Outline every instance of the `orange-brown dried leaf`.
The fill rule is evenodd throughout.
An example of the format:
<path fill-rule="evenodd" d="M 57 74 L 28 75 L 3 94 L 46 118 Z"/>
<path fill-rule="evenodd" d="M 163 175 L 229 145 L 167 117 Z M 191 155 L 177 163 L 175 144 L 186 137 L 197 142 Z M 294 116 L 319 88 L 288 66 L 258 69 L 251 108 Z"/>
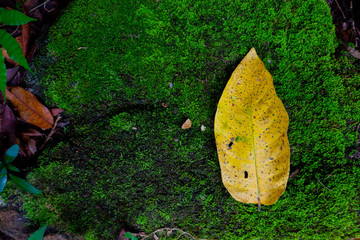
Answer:
<path fill-rule="evenodd" d="M 32 155 L 33 155 L 37 152 L 37 148 L 36 145 L 37 141 L 31 138 L 29 138 L 29 141 L 28 139 L 27 144 L 28 148 Z"/>
<path fill-rule="evenodd" d="M 15 144 L 16 136 L 16 129 L 17 121 L 15 116 L 12 110 L 8 105 L 4 105 L 2 111 L 1 132 L 6 136 L 7 142 L 11 145 Z"/>
<path fill-rule="evenodd" d="M 2 54 L 6 60 L 7 61 L 12 64 L 16 66 L 20 65 L 19 64 L 12 60 L 9 56 L 6 50 L 7 49 L 1 48 Z"/>
<path fill-rule="evenodd" d="M 190 128 L 192 123 L 190 119 L 187 119 L 183 124 L 181 128 L 182 129 L 186 129 Z"/>
<path fill-rule="evenodd" d="M 24 145 L 21 139 L 20 138 L 16 138 L 16 142 L 15 140 L 14 144 L 18 144 L 19 146 L 19 152 L 18 156 L 26 157 L 30 155 L 29 154 L 27 150 L 26 151 L 26 147 L 24 147 Z"/>
<path fill-rule="evenodd" d="M 51 112 L 54 117 L 55 117 L 64 111 L 62 110 L 64 109 L 57 108 L 53 108 L 49 110 L 51 111 Z"/>
<path fill-rule="evenodd" d="M 28 49 L 30 34 L 30 27 L 29 23 L 28 23 L 21 25 L 22 29 L 22 34 L 19 42 L 20 42 L 21 47 L 23 52 L 23 54 L 28 60 L 27 52 L 28 54 Z"/>
<path fill-rule="evenodd" d="M 7 87 L 6 92 L 6 97 L 17 109 L 21 117 L 26 121 L 30 123 L 43 129 L 48 129 L 52 127 L 54 123 L 53 117 L 49 109 L 40 103 L 34 95 L 26 90 L 22 88 L 17 86 L 18 87 Z"/>

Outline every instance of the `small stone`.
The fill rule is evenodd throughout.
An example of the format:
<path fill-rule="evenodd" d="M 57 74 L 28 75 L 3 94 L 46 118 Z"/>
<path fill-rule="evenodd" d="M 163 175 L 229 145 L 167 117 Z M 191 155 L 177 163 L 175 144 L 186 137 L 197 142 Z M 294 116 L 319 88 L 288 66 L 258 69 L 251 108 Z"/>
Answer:
<path fill-rule="evenodd" d="M 65 240 L 69 239 L 67 238 L 61 234 L 50 234 L 52 235 L 48 235 L 43 238 L 43 240 Z"/>
<path fill-rule="evenodd" d="M 27 219 L 26 219 L 16 211 L 14 210 L 6 210 L 0 212 L 0 231 L 6 235 L 14 239 L 22 240 L 22 239 L 26 240 L 29 236 L 27 227 L 25 226 L 28 221 Z"/>

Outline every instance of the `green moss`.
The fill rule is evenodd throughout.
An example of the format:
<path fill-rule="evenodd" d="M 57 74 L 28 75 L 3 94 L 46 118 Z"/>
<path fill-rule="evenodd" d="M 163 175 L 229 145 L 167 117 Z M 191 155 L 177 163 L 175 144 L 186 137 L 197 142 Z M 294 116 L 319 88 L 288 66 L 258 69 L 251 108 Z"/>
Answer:
<path fill-rule="evenodd" d="M 132 115 L 126 112 L 124 112 L 115 116 L 111 119 L 110 120 L 110 126 L 111 126 L 115 129 L 119 129 L 129 131 L 133 128 L 135 128 L 136 130 L 135 124 L 134 122 L 136 121 L 134 117 L 130 116 Z"/>
<path fill-rule="evenodd" d="M 229 239 L 284 238 L 338 239 L 359 236 L 359 163 L 348 155 L 358 147 L 356 125 L 360 122 L 360 93 L 358 85 L 360 78 L 351 62 L 345 56 L 333 57 L 337 46 L 329 9 L 323 0 L 259 1 L 234 2 L 220 1 L 131 1 L 93 1 L 75 0 L 49 33 L 48 51 L 36 59 L 40 66 L 49 61 L 49 65 L 41 71 L 41 83 L 49 101 L 65 109 L 73 120 L 67 131 L 67 138 L 51 149 L 47 149 L 40 159 L 42 165 L 32 173 L 32 178 L 45 194 L 40 198 L 28 195 L 24 199 L 24 207 L 33 220 L 47 222 L 72 231 L 85 232 L 100 239 L 115 239 L 122 228 L 149 232 L 162 227 L 177 227 L 203 238 Z M 290 117 L 289 137 L 291 148 L 291 171 L 300 170 L 295 179 L 290 179 L 286 192 L 274 206 L 262 206 L 262 211 L 258 214 L 256 206 L 239 203 L 232 199 L 222 185 L 213 134 L 213 120 L 218 100 L 232 72 L 253 45 L 273 76 L 277 93 L 284 103 Z M 188 117 L 193 121 L 191 129 L 181 130 L 181 126 Z M 207 131 L 201 131 L 201 125 L 206 127 Z"/>

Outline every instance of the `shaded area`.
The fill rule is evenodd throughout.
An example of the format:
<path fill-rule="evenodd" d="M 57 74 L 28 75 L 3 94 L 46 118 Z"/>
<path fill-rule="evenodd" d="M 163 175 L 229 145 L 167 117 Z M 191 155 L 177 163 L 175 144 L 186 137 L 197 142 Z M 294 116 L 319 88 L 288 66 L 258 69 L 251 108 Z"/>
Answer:
<path fill-rule="evenodd" d="M 351 0 L 327 0 L 333 17 L 333 22 L 336 28 L 336 33 L 339 38 L 346 44 L 353 43 L 357 49 L 360 47 L 360 2 Z"/>

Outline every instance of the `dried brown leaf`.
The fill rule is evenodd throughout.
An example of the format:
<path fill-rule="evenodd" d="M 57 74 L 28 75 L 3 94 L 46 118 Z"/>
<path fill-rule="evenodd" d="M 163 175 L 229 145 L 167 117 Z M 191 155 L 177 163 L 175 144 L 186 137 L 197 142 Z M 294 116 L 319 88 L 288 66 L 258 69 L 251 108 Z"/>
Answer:
<path fill-rule="evenodd" d="M 43 134 L 38 131 L 37 130 L 28 128 L 29 129 L 27 129 L 23 132 L 20 134 L 23 136 L 32 136 L 39 137 L 45 135 Z"/>
<path fill-rule="evenodd" d="M 16 67 L 7 69 L 6 70 L 7 78 L 7 82 L 11 82 L 19 73 L 19 66 Z"/>
<path fill-rule="evenodd" d="M 18 87 L 7 87 L 6 92 L 6 97 L 17 109 L 21 117 L 26 121 L 30 123 L 43 129 L 47 129 L 51 128 L 54 123 L 53 117 L 49 109 L 42 105 L 33 94 L 22 88 L 17 86 Z"/>
<path fill-rule="evenodd" d="M 30 27 L 29 23 L 28 23 L 21 25 L 22 34 L 20 40 L 20 45 L 21 45 L 24 56 L 27 57 L 28 49 L 30 34 Z"/>
<path fill-rule="evenodd" d="M 30 137 L 27 143 L 29 149 L 32 154 L 35 154 L 37 151 L 36 142 L 37 141 L 31 138 Z"/>
<path fill-rule="evenodd" d="M 15 143 L 16 137 L 16 122 L 17 122 L 16 118 L 14 114 L 8 105 L 5 105 L 4 108 L 2 116 L 1 129 L 1 130 L 5 135 L 8 139 L 7 138 L 7 142 L 11 144 L 11 145 Z"/>
<path fill-rule="evenodd" d="M 187 119 L 183 124 L 181 128 L 182 129 L 186 129 L 190 128 L 192 123 L 190 119 Z"/>
<path fill-rule="evenodd" d="M 21 139 L 20 138 L 16 138 L 15 142 L 14 143 L 14 144 L 18 144 L 19 146 L 19 152 L 18 156 L 22 157 L 31 155 L 31 154 L 25 146 L 24 148 L 24 145 Z"/>
<path fill-rule="evenodd" d="M 12 60 L 9 56 L 6 50 L 7 49 L 1 48 L 2 52 L 3 55 L 6 60 L 7 61 L 12 64 L 16 66 L 20 65 L 19 64 Z"/>
<path fill-rule="evenodd" d="M 51 112 L 54 117 L 55 117 L 59 114 L 63 112 L 63 109 L 57 108 L 53 108 L 49 110 L 51 111 Z"/>

